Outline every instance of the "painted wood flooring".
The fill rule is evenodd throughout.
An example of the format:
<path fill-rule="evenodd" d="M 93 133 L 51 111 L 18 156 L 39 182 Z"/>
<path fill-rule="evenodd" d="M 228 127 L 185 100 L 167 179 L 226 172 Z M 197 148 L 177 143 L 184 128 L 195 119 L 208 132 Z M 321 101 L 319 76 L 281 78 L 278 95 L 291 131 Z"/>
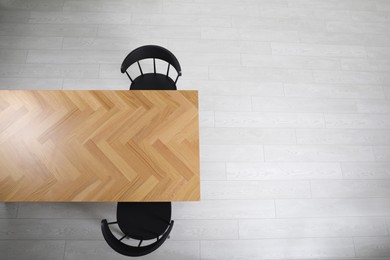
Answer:
<path fill-rule="evenodd" d="M 141 259 L 206 260 L 311 259 L 362 259 L 390 260 L 390 0 L 150 0 L 0 0 L 0 89 L 96 89 L 127 90 L 130 82 L 120 71 L 120 63 L 129 52 L 140 45 L 155 44 L 166 47 L 176 55 L 182 65 L 183 75 L 177 83 L 180 90 L 199 90 L 200 112 L 201 202 L 173 203 L 174 226 L 169 240 L 156 252 Z M 0 259 L 79 260 L 127 259 L 112 251 L 102 238 L 99 225 L 102 218 L 115 219 L 115 203 L 0 203 Z M 157 63 L 158 70 L 165 71 L 165 64 Z M 144 66 L 152 68 L 152 62 L 142 62 Z M 139 69 L 135 67 L 131 71 L 135 76 Z"/>

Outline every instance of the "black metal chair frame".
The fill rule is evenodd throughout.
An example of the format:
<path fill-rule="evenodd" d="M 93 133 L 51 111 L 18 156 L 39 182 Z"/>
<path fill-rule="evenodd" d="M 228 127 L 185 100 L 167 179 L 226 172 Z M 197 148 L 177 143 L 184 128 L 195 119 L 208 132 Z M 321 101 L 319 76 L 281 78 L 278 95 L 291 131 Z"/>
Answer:
<path fill-rule="evenodd" d="M 138 48 L 129 53 L 124 60 L 121 66 L 121 73 L 125 73 L 133 84 L 134 80 L 145 75 L 140 65 L 139 61 L 146 59 L 153 59 L 154 75 L 164 75 L 156 72 L 156 59 L 162 60 L 168 63 L 167 70 L 165 75 L 168 79 L 169 77 L 170 66 L 174 67 L 178 74 L 174 82 L 175 86 L 178 80 L 178 79 L 182 74 L 181 67 L 176 57 L 167 49 L 160 46 L 154 45 L 146 45 Z M 137 63 L 141 75 L 134 79 L 130 76 L 127 70 L 132 64 Z"/>
<path fill-rule="evenodd" d="M 160 247 L 165 241 L 169 236 L 174 224 L 174 220 L 171 220 L 166 231 L 160 236 L 162 237 L 157 236 L 155 242 L 145 246 L 141 247 L 143 240 L 140 240 L 137 247 L 126 244 L 121 241 L 125 238 L 130 236 L 126 234 L 119 239 L 118 239 L 113 235 L 108 225 L 116 224 L 119 222 L 108 222 L 104 218 L 101 222 L 101 227 L 103 235 L 106 241 L 112 249 L 119 253 L 123 255 L 130 256 L 141 256 L 146 255 L 154 251 Z"/>

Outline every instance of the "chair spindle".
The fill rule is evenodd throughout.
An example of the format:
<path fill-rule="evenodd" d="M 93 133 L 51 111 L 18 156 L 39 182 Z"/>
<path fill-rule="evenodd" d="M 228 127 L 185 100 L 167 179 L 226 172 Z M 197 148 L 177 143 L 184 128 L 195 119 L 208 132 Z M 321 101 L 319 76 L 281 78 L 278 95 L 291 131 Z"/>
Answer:
<path fill-rule="evenodd" d="M 127 75 L 131 81 L 132 82 L 133 82 L 132 78 L 130 76 L 127 71 L 125 71 Z"/>
<path fill-rule="evenodd" d="M 143 76 L 144 75 L 139 62 L 138 60 L 137 62 L 141 75 Z"/>

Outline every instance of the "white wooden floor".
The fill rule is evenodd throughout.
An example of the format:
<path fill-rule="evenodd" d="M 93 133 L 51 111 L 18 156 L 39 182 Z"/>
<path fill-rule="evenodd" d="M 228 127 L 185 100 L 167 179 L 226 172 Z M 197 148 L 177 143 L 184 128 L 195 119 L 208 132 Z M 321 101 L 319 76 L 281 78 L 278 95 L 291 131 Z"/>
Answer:
<path fill-rule="evenodd" d="M 204 260 L 219 259 L 233 260 L 260 259 L 390 259 L 390 1 L 386 0 L 76 0 L 0 0 L 0 89 L 128 89 L 129 81 L 120 71 L 120 64 L 128 52 L 143 44 L 157 44 L 167 47 L 178 57 L 183 69 L 183 77 L 179 80 L 178 89 L 200 89 L 201 129 L 201 157 L 202 201 L 195 203 L 174 203 L 175 225 L 170 239 L 157 251 L 144 259 Z M 107 246 L 100 233 L 100 219 L 115 217 L 115 204 L 105 203 L 0 203 L 0 259 L 94 260 L 125 259 Z"/>

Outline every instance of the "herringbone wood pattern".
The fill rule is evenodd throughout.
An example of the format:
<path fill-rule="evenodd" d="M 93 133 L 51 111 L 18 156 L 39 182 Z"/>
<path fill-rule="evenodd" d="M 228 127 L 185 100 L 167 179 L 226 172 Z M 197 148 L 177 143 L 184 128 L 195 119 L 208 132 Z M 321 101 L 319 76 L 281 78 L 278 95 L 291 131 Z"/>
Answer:
<path fill-rule="evenodd" d="M 199 147 L 198 102 L 197 91 L 0 91 L 0 201 L 164 201 L 199 200 Z"/>

